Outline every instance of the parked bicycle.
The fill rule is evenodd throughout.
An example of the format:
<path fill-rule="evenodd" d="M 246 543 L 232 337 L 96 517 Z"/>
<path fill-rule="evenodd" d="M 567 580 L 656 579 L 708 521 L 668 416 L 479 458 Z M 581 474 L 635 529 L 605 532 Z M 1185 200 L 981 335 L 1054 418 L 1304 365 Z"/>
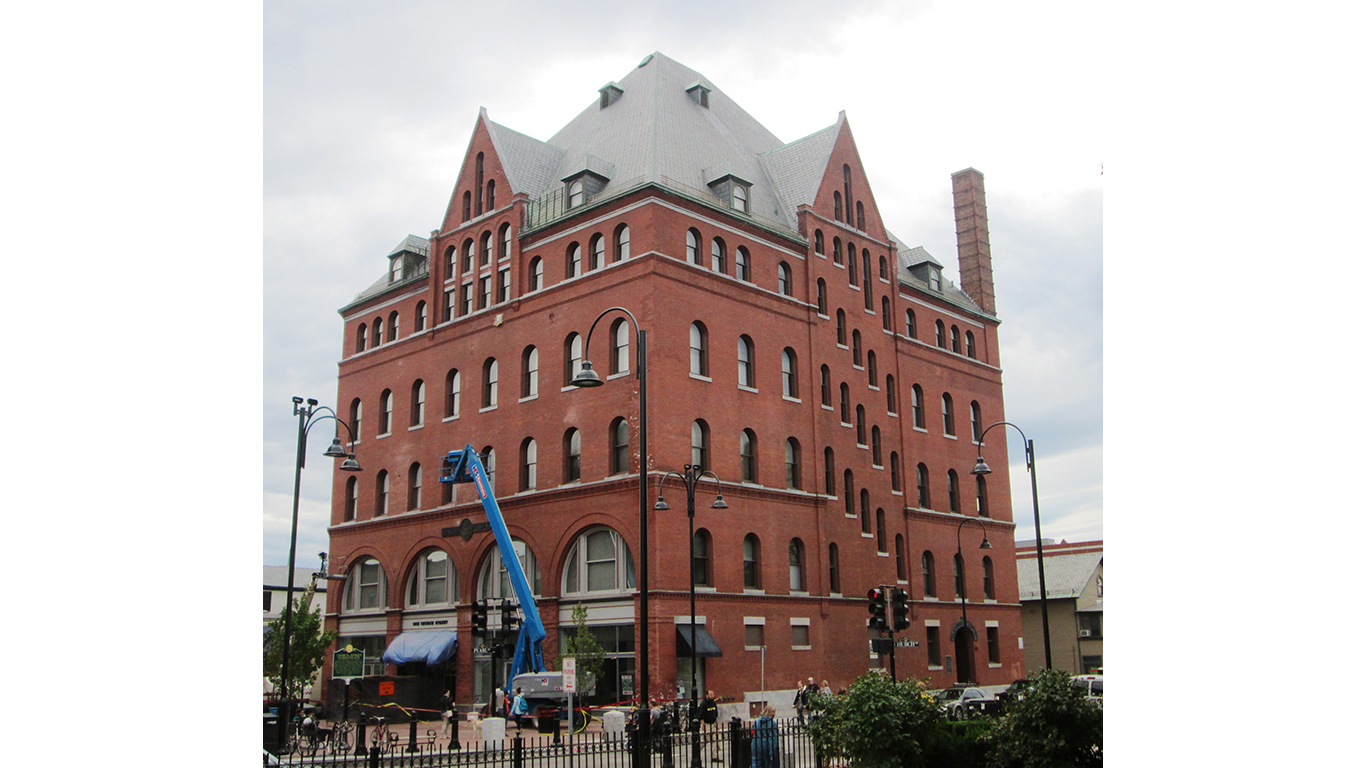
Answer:
<path fill-rule="evenodd" d="M 370 744 L 372 748 L 378 748 L 381 754 L 386 754 L 396 751 L 396 747 L 400 737 L 398 733 L 390 730 L 388 720 L 383 717 L 375 716 L 371 718 L 371 723 L 374 729 L 370 735 Z"/>

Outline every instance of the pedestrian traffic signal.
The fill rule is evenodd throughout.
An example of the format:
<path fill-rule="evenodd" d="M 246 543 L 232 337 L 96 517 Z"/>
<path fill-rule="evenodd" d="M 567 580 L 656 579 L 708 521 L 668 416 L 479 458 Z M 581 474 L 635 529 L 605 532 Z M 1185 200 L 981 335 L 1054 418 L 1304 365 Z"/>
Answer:
<path fill-rule="evenodd" d="M 892 588 L 891 593 L 891 601 L 892 605 L 891 616 L 891 630 L 900 631 L 910 627 L 909 612 L 909 594 L 901 588 Z"/>
<path fill-rule="evenodd" d="M 886 631 L 888 627 L 887 616 L 886 591 L 881 588 L 874 588 L 869 590 L 867 594 L 869 601 L 868 610 L 872 617 L 868 621 L 868 626 L 879 631 Z"/>
<path fill-rule="evenodd" d="M 472 614 L 473 632 L 476 637 L 483 637 L 487 634 L 488 614 L 488 606 L 480 602 L 475 602 L 472 607 Z"/>

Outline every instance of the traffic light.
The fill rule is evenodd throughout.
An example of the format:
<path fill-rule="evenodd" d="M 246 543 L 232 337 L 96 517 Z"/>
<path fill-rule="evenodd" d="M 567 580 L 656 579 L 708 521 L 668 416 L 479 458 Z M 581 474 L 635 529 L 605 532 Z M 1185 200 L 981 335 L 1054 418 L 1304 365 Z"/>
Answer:
<path fill-rule="evenodd" d="M 472 606 L 473 610 L 472 614 L 473 630 L 474 635 L 478 637 L 483 637 L 487 634 L 488 628 L 488 606 L 481 602 L 476 602 Z"/>
<path fill-rule="evenodd" d="M 910 627 L 909 612 L 909 596 L 906 591 L 898 587 L 891 590 L 891 630 L 900 631 Z"/>
<path fill-rule="evenodd" d="M 513 607 L 511 601 L 505 598 L 501 602 L 499 606 L 500 614 L 501 618 L 502 630 L 509 633 L 513 631 L 514 618 L 513 613 Z"/>
<path fill-rule="evenodd" d="M 884 631 L 888 629 L 885 591 L 881 588 L 874 588 L 869 590 L 867 594 L 869 601 L 868 610 L 872 617 L 868 621 L 868 626 L 879 631 Z"/>

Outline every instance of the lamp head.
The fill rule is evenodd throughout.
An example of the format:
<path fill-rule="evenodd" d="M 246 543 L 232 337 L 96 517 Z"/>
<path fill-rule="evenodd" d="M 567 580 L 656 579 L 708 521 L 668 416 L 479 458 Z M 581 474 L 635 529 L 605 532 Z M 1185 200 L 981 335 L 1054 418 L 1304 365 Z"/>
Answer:
<path fill-rule="evenodd" d="M 670 509 L 670 508 L 664 499 L 662 495 L 657 496 L 657 501 L 654 506 L 654 510 L 665 511 Z"/>
<path fill-rule="evenodd" d="M 571 381 L 571 385 L 577 387 L 595 387 L 603 385 L 603 380 L 593 371 L 591 362 L 586 358 L 581 361 L 581 368 Z"/>
<path fill-rule="evenodd" d="M 339 468 L 341 471 L 354 472 L 358 472 L 362 469 L 358 462 L 355 459 L 354 454 L 348 454 L 347 460 L 343 461 Z"/>
<path fill-rule="evenodd" d="M 332 458 L 345 458 L 347 454 L 340 441 L 339 437 L 335 436 L 332 442 L 323 455 Z"/>
<path fill-rule="evenodd" d="M 728 506 L 721 494 L 718 493 L 715 501 L 711 506 L 712 509 L 728 509 Z"/>
<path fill-rule="evenodd" d="M 976 464 L 970 474 L 977 475 L 981 475 L 990 474 L 992 471 L 981 456 L 978 456 Z"/>
<path fill-rule="evenodd" d="M 979 548 L 982 549 L 991 549 L 992 547 L 990 543 L 984 533 L 984 537 L 981 544 Z"/>

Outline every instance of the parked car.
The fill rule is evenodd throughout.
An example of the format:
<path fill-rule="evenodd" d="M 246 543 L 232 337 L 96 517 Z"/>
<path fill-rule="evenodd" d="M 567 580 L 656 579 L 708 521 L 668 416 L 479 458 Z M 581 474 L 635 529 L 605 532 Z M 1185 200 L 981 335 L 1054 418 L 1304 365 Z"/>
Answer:
<path fill-rule="evenodd" d="M 960 720 L 987 714 L 987 702 L 995 703 L 981 688 L 956 686 L 941 691 L 936 694 L 935 698 L 940 707 L 951 720 Z"/>
<path fill-rule="evenodd" d="M 1018 702 L 1031 682 L 1027 679 L 1017 679 L 1010 684 L 1005 690 L 997 694 L 997 700 L 1003 712 L 1013 705 Z"/>
<path fill-rule="evenodd" d="M 1097 674 L 1084 675 L 1074 676 L 1072 681 L 1074 685 L 1085 690 L 1087 699 L 1095 702 L 1098 707 L 1102 707 L 1103 681 L 1103 675 Z"/>

